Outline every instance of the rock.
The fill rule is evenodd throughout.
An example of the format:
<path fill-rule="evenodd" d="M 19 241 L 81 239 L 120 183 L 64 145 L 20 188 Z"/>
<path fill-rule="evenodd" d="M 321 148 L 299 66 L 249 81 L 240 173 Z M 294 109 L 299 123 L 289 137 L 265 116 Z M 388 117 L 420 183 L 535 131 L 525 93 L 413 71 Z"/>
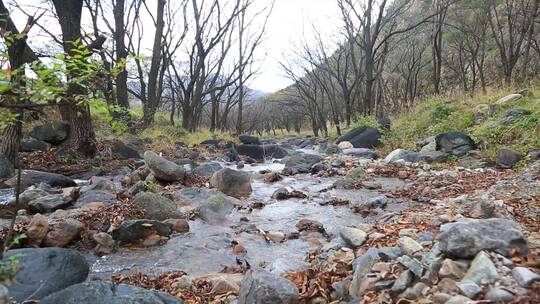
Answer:
<path fill-rule="evenodd" d="M 173 232 L 180 233 L 184 233 L 189 232 L 190 229 L 188 221 L 185 219 L 169 219 L 163 222 L 170 225 Z"/>
<path fill-rule="evenodd" d="M 168 236 L 171 234 L 171 230 L 170 226 L 162 222 L 153 220 L 147 220 L 144 219 L 140 220 L 131 220 L 125 221 L 117 228 L 112 231 L 112 237 L 122 245 L 127 244 L 135 244 L 140 242 L 151 235 Z"/>
<path fill-rule="evenodd" d="M 490 164 L 485 160 L 477 156 L 467 155 L 462 157 L 458 160 L 458 164 L 462 167 L 471 169 L 484 168 L 488 167 Z"/>
<path fill-rule="evenodd" d="M 392 202 L 392 200 L 386 196 L 384 195 L 378 195 L 380 196 L 373 197 L 369 199 L 368 200 L 367 202 L 371 207 L 376 208 L 385 208 L 388 204 Z"/>
<path fill-rule="evenodd" d="M 140 304 L 182 304 L 182 301 L 168 294 L 151 289 L 144 289 L 130 285 L 122 284 L 117 285 L 112 283 L 101 281 L 92 281 L 74 285 L 50 295 L 42 300 L 39 304 L 56 304 L 60 303 L 65 304 Z"/>
<path fill-rule="evenodd" d="M 312 174 L 316 174 L 320 172 L 324 172 L 324 171 L 328 170 L 328 166 L 322 163 L 316 163 L 318 164 L 314 164 L 310 169 L 310 173 Z"/>
<path fill-rule="evenodd" d="M 28 203 L 30 211 L 34 213 L 50 213 L 56 210 L 60 209 L 64 209 L 72 205 L 72 201 L 71 197 L 60 194 L 54 194 L 50 195 L 44 196 L 33 200 Z"/>
<path fill-rule="evenodd" d="M 499 123 L 502 125 L 510 125 L 516 122 L 524 116 L 529 115 L 533 112 L 523 109 L 508 109 L 505 114 L 505 116 L 501 119 Z"/>
<path fill-rule="evenodd" d="M 28 239 L 28 245 L 34 247 L 40 247 L 40 246 L 48 231 L 49 225 L 47 217 L 42 215 L 38 213 L 33 216 L 28 226 L 26 234 Z"/>
<path fill-rule="evenodd" d="M 409 300 L 415 300 L 419 298 L 423 295 L 424 291 L 425 290 L 429 288 L 427 285 L 421 282 L 417 282 L 413 287 L 409 288 L 408 288 L 400 295 L 400 299 L 401 298 Z"/>
<path fill-rule="evenodd" d="M 456 295 L 449 299 L 445 304 L 475 304 L 476 302 L 468 298 L 461 295 Z"/>
<path fill-rule="evenodd" d="M 398 239 L 398 243 L 399 247 L 404 254 L 409 255 L 413 255 L 417 252 L 422 251 L 423 247 L 410 237 L 404 236 L 405 237 L 401 237 Z"/>
<path fill-rule="evenodd" d="M 423 272 L 424 268 L 421 262 L 414 258 L 412 258 L 406 255 L 403 255 L 397 259 L 399 263 L 408 268 L 414 275 L 418 277 L 422 277 Z"/>
<path fill-rule="evenodd" d="M 143 210 L 144 216 L 147 219 L 156 220 L 160 220 L 160 221 L 173 218 L 181 218 L 184 216 L 177 209 L 176 204 L 169 199 L 161 195 L 150 192 L 140 192 L 134 197 L 133 204 L 137 207 Z"/>
<path fill-rule="evenodd" d="M 297 304 L 299 300 L 298 290 L 294 284 L 287 280 L 281 277 L 263 270 L 249 270 L 246 274 L 242 282 L 238 299 L 238 304 Z"/>
<path fill-rule="evenodd" d="M 114 249 L 115 243 L 113 237 L 107 233 L 103 232 L 98 232 L 100 233 L 97 233 L 92 236 L 95 242 L 96 242 L 96 246 L 94 248 L 94 252 L 99 256 L 106 255 L 112 253 Z"/>
<path fill-rule="evenodd" d="M 469 281 L 463 281 L 456 284 L 461 293 L 463 294 L 469 298 L 473 299 L 475 298 L 482 292 L 482 288 L 477 284 L 473 282 Z"/>
<path fill-rule="evenodd" d="M 436 150 L 436 142 L 435 137 L 437 136 L 433 136 L 426 138 L 423 140 L 418 141 L 416 144 L 417 147 L 420 151 L 420 153 L 437 151 Z"/>
<path fill-rule="evenodd" d="M 448 132 L 440 134 L 435 137 L 436 145 L 436 150 L 452 154 L 458 156 L 463 156 L 468 152 L 475 149 L 476 145 L 474 141 L 467 135 L 461 132 Z"/>
<path fill-rule="evenodd" d="M 368 127 L 360 127 L 351 130 L 344 135 L 337 139 L 338 144 L 344 141 L 348 141 L 356 148 L 374 148 L 380 146 L 380 133 L 377 129 Z"/>
<path fill-rule="evenodd" d="M 63 142 L 68 136 L 70 129 L 70 125 L 65 122 L 58 122 L 54 123 L 48 123 L 43 125 L 37 126 L 33 128 L 29 135 L 34 138 L 51 144 L 59 144 Z"/>
<path fill-rule="evenodd" d="M 367 233 L 359 229 L 350 227 L 343 227 L 339 232 L 341 237 L 347 244 L 353 248 L 359 247 L 364 244 L 367 239 Z"/>
<path fill-rule="evenodd" d="M 236 147 L 236 150 L 239 155 L 242 155 L 247 156 L 256 160 L 260 161 L 264 160 L 265 154 L 263 147 L 259 145 L 247 144 L 241 144 Z"/>
<path fill-rule="evenodd" d="M 479 252 L 483 250 L 488 250 L 496 252 L 506 256 L 515 248 L 519 253 L 524 254 L 528 253 L 528 246 L 520 227 L 516 222 L 505 219 L 493 218 L 491 219 L 482 219 L 474 220 L 470 219 L 466 221 L 446 224 L 441 227 L 440 244 L 440 250 L 445 254 L 456 257 L 469 258 L 473 257 Z"/>
<path fill-rule="evenodd" d="M 446 162 L 449 156 L 449 154 L 445 152 L 439 151 L 425 151 L 416 154 L 416 161 L 423 161 L 430 164 L 433 163 L 441 163 Z"/>
<path fill-rule="evenodd" d="M 397 161 L 406 159 L 407 157 L 411 152 L 408 151 L 404 149 L 396 149 L 388 154 L 385 158 L 384 161 L 387 162 L 395 162 Z"/>
<path fill-rule="evenodd" d="M 383 248 L 379 248 L 379 256 L 382 261 L 391 261 L 395 260 L 402 255 L 401 249 L 397 247 L 381 247 Z"/>
<path fill-rule="evenodd" d="M 532 160 L 534 161 L 536 160 L 540 160 L 540 151 L 531 151 L 528 153 L 528 157 Z"/>
<path fill-rule="evenodd" d="M 49 144 L 43 141 L 35 139 L 25 139 L 21 141 L 19 151 L 23 152 L 47 151 L 50 147 Z"/>
<path fill-rule="evenodd" d="M 370 159 L 377 159 L 378 157 L 377 153 L 374 151 L 370 149 L 366 148 L 354 148 L 350 149 L 345 149 L 343 150 L 343 154 L 353 156 L 355 156 L 359 158 Z"/>
<path fill-rule="evenodd" d="M 321 161 L 321 157 L 313 154 L 300 153 L 293 155 L 289 156 L 284 159 L 285 166 L 284 170 L 291 169 L 297 171 L 301 173 L 307 173 L 313 165 Z"/>
<path fill-rule="evenodd" d="M 144 154 L 144 159 L 146 164 L 150 170 L 157 179 L 162 180 L 166 182 L 172 182 L 181 181 L 184 179 L 185 171 L 182 167 L 162 157 L 151 151 L 146 151 Z"/>
<path fill-rule="evenodd" d="M 174 201 L 180 201 L 184 204 L 196 209 L 198 216 L 208 223 L 215 224 L 223 223 L 227 218 L 227 217 L 233 209 L 235 205 L 239 205 L 240 201 L 232 197 L 226 195 L 216 189 L 198 188 L 185 188 L 175 193 Z"/>
<path fill-rule="evenodd" d="M 210 293 L 215 294 L 224 294 L 230 292 L 237 294 L 240 292 L 241 285 L 244 277 L 244 275 L 240 273 L 234 273 L 230 274 L 226 273 L 212 273 L 214 274 L 209 274 L 202 277 L 196 279 L 201 279 L 210 283 L 212 287 Z"/>
<path fill-rule="evenodd" d="M 117 159 L 140 159 L 141 157 L 138 152 L 138 151 L 130 147 L 123 142 L 119 140 L 113 140 L 111 146 L 111 152 L 113 156 Z"/>
<path fill-rule="evenodd" d="M 435 235 L 431 232 L 424 232 L 419 234 L 417 239 L 416 241 L 421 243 L 422 242 L 430 242 L 435 240 Z"/>
<path fill-rule="evenodd" d="M 497 165 L 502 168 L 507 169 L 512 168 L 522 159 L 522 155 L 518 152 L 510 149 L 503 148 L 503 149 L 498 150 L 496 160 L 497 158 Z"/>
<path fill-rule="evenodd" d="M 10 162 L 4 154 L 0 154 L 0 178 L 8 178 L 14 175 L 15 171 L 13 164 Z"/>
<path fill-rule="evenodd" d="M 85 281 L 88 275 L 89 270 L 89 266 L 85 258 L 79 253 L 73 250 L 58 248 L 25 248 L 23 249 L 9 250 L 5 255 L 4 260 L 17 255 L 19 256 L 18 261 L 19 270 L 16 275 L 16 280 L 8 288 L 11 296 L 18 302 L 22 302 L 26 300 L 39 300 L 50 294 L 66 288 L 71 285 Z"/>
<path fill-rule="evenodd" d="M 321 233 L 325 231 L 323 224 L 317 221 L 309 219 L 301 219 L 295 226 L 300 232 L 304 231 L 317 232 L 321 232 Z"/>
<path fill-rule="evenodd" d="M 536 273 L 535 273 L 528 268 L 524 267 L 514 267 L 516 268 L 512 269 L 512 274 L 517 283 L 521 286 L 526 288 L 531 286 L 533 282 L 540 282 L 540 275 Z"/>
<path fill-rule="evenodd" d="M 64 247 L 71 243 L 71 242 L 79 237 L 84 225 L 79 221 L 74 219 L 68 218 L 57 224 L 53 226 L 51 230 L 47 234 L 43 241 L 43 245 L 47 247 Z"/>
<path fill-rule="evenodd" d="M 360 256 L 356 258 L 353 262 L 353 278 L 350 285 L 349 289 L 349 293 L 353 298 L 358 297 L 360 292 L 361 292 L 360 288 L 366 275 L 371 272 L 372 267 L 379 259 L 378 250 L 374 248 L 370 248 L 367 252 Z"/>
<path fill-rule="evenodd" d="M 338 154 L 341 153 L 341 149 L 338 145 L 330 143 L 324 143 L 319 146 L 319 151 L 328 155 Z M 351 143 L 351 147 L 352 149 L 352 145 Z"/>
<path fill-rule="evenodd" d="M 463 271 L 453 260 L 449 259 L 445 259 L 443 262 L 439 271 L 439 277 L 444 278 L 446 277 L 459 280 L 463 278 L 465 274 Z"/>
<path fill-rule="evenodd" d="M 343 141 L 338 144 L 338 148 L 342 149 L 340 150 L 347 149 L 351 149 L 355 147 L 348 141 Z"/>
<path fill-rule="evenodd" d="M 206 163 L 197 167 L 192 171 L 194 175 L 196 175 L 206 177 L 210 177 L 216 172 L 222 169 L 223 167 L 218 163 Z"/>
<path fill-rule="evenodd" d="M 91 184 L 82 188 L 81 191 L 84 195 L 85 192 L 96 191 L 102 191 L 106 192 L 113 193 L 119 190 L 115 184 L 114 182 L 107 178 L 99 177 L 95 176 L 91 178 L 90 179 Z"/>
<path fill-rule="evenodd" d="M 497 269 L 491 260 L 488 254 L 481 250 L 476 256 L 471 263 L 470 267 L 462 281 L 470 281 L 479 284 L 486 284 L 490 283 L 496 279 L 498 275 Z"/>
<path fill-rule="evenodd" d="M 346 164 L 344 160 L 340 159 L 336 159 L 331 162 L 331 166 L 334 168 L 341 168 L 345 167 Z"/>
<path fill-rule="evenodd" d="M 259 138 L 254 136 L 246 135 L 240 135 L 239 138 L 240 142 L 241 142 L 244 144 L 252 144 L 259 145 L 261 144 Z"/>
<path fill-rule="evenodd" d="M 524 96 L 520 94 L 510 94 L 496 101 L 496 104 L 501 105 L 512 103 L 522 98 Z"/>
<path fill-rule="evenodd" d="M 53 187 L 63 187 L 61 188 L 70 187 L 74 187 L 78 185 L 70 178 L 63 175 L 52 173 L 38 171 L 32 170 L 22 170 L 21 175 L 21 188 L 25 189 L 33 185 L 37 185 L 41 183 L 47 184 Z M 15 177 L 14 177 L 6 181 L 6 184 L 12 187 L 15 187 L 17 182 Z"/>
<path fill-rule="evenodd" d="M 106 205 L 111 205 L 116 203 L 117 201 L 116 196 L 115 196 L 108 192 L 96 190 L 90 190 L 92 191 L 87 191 L 82 194 L 76 201 L 74 205 L 76 207 L 80 208 L 90 203 L 99 202 L 103 203 Z"/>
<path fill-rule="evenodd" d="M 251 175 L 245 172 L 233 170 L 228 168 L 224 168 L 214 174 L 210 180 L 210 185 L 215 188 L 228 195 L 238 198 L 244 197 L 250 195 L 252 191 L 251 184 Z"/>
<path fill-rule="evenodd" d="M 200 143 L 200 145 L 205 146 L 216 146 L 218 145 L 220 141 L 216 139 L 207 139 L 209 140 L 205 140 Z"/>
<path fill-rule="evenodd" d="M 9 295 L 9 291 L 5 285 L 1 284 L 0 285 L 0 304 L 6 304 L 11 303 L 10 297 Z"/>
<path fill-rule="evenodd" d="M 491 288 L 485 296 L 485 299 L 491 301 L 495 303 L 503 303 L 512 301 L 515 297 L 515 295 L 505 289 L 501 288 Z"/>
<path fill-rule="evenodd" d="M 414 278 L 414 275 L 411 270 L 407 270 L 400 274 L 400 275 L 394 283 L 390 291 L 393 294 L 398 294 L 402 292 L 408 288 L 412 283 Z"/>
<path fill-rule="evenodd" d="M 432 298 L 434 303 L 437 304 L 443 304 L 447 302 L 452 296 L 446 293 L 438 292 L 440 293 L 435 293 Z"/>
<path fill-rule="evenodd" d="M 289 154 L 284 148 L 278 145 L 265 145 L 263 146 L 265 157 L 266 158 L 272 158 L 281 159 L 285 157 Z"/>

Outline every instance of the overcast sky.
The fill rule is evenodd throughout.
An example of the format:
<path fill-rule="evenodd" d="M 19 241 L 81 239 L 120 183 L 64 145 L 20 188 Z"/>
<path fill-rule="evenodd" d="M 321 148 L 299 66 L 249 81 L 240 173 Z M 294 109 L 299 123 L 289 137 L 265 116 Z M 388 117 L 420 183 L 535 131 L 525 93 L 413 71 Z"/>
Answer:
<path fill-rule="evenodd" d="M 290 56 L 293 46 L 304 36 L 308 39 L 313 35 L 312 24 L 314 23 L 323 36 L 329 40 L 335 38 L 339 25 L 339 11 L 335 0 L 276 0 L 275 6 L 269 21 L 265 43 L 263 47 L 266 51 L 266 55 L 264 59 L 261 63 L 261 69 L 259 74 L 253 80 L 250 86 L 255 89 L 261 90 L 267 92 L 272 92 L 288 86 L 292 83 L 284 74 L 280 67 L 279 62 L 286 56 Z M 255 0 L 261 3 L 266 3 L 270 0 Z"/>

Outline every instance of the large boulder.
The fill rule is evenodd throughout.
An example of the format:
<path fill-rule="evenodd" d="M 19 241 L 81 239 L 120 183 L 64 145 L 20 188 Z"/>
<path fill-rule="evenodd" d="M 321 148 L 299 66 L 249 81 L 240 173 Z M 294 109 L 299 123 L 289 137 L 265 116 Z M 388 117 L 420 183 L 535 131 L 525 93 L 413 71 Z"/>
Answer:
<path fill-rule="evenodd" d="M 195 175 L 206 177 L 210 177 L 216 172 L 222 169 L 223 167 L 218 163 L 204 163 L 194 169 L 193 169 L 192 173 Z"/>
<path fill-rule="evenodd" d="M 43 141 L 31 138 L 29 139 L 25 139 L 21 141 L 19 151 L 23 152 L 47 151 L 50 147 L 49 144 Z"/>
<path fill-rule="evenodd" d="M 0 154 L 0 178 L 8 178 L 12 176 L 13 176 L 15 170 L 13 165 L 4 154 Z"/>
<path fill-rule="evenodd" d="M 244 144 L 250 144 L 259 145 L 261 144 L 259 138 L 255 136 L 245 135 L 240 135 L 239 138 L 240 142 Z"/>
<path fill-rule="evenodd" d="M 115 204 L 117 201 L 116 196 L 115 196 L 109 192 L 105 191 L 97 190 L 91 190 L 83 193 L 77 200 L 74 205 L 79 208 L 87 204 L 95 202 L 100 202 L 108 205 Z"/>
<path fill-rule="evenodd" d="M 201 188 L 197 188 L 184 188 L 176 192 L 174 199 L 180 202 L 184 205 L 194 207 L 199 217 L 208 223 L 215 224 L 223 223 L 234 208 L 234 206 L 241 203 L 235 198 L 224 194 L 216 189 Z"/>
<path fill-rule="evenodd" d="M 506 256 L 515 250 L 522 254 L 528 253 L 528 245 L 520 227 L 516 222 L 507 219 L 493 218 L 491 219 L 467 219 L 460 222 L 446 224 L 441 227 L 440 244 L 440 251 L 450 256 L 465 258 L 472 258 L 479 252 L 483 250 L 494 251 Z"/>
<path fill-rule="evenodd" d="M 337 139 L 338 144 L 344 141 L 348 141 L 356 148 L 372 148 L 376 147 L 380 145 L 380 133 L 378 129 L 367 127 L 360 127 L 351 130 L 344 135 Z"/>
<path fill-rule="evenodd" d="M 122 245 L 127 244 L 135 244 L 140 242 L 146 238 L 152 235 L 156 234 L 160 236 L 168 236 L 172 233 L 171 227 L 167 224 L 159 221 L 142 219 L 140 220 L 129 220 L 125 221 L 117 228 L 112 231 L 112 237 Z"/>
<path fill-rule="evenodd" d="M 119 140 L 113 140 L 112 144 L 111 145 L 111 151 L 114 157 L 118 159 L 139 159 L 141 158 L 137 150 L 134 149 L 130 147 L 123 142 Z"/>
<path fill-rule="evenodd" d="M 70 129 L 70 125 L 65 122 L 58 122 L 54 123 L 49 123 L 42 125 L 34 127 L 30 133 L 30 136 L 38 140 L 46 142 L 52 144 L 60 144 L 68 137 Z"/>
<path fill-rule="evenodd" d="M 107 304 L 182 304 L 182 301 L 172 296 L 165 293 L 150 289 L 145 289 L 125 284 L 117 284 L 101 281 L 90 281 L 70 286 L 63 290 L 50 295 L 40 301 L 41 304 Z"/>
<path fill-rule="evenodd" d="M 476 145 L 474 141 L 467 135 L 461 132 L 454 131 L 440 134 L 435 137 L 436 145 L 436 150 L 452 154 L 458 156 L 463 156 L 468 152 L 475 149 Z"/>
<path fill-rule="evenodd" d="M 285 166 L 284 170 L 293 170 L 297 171 L 301 173 L 307 173 L 313 165 L 321 161 L 321 157 L 317 155 L 313 154 L 302 153 L 298 153 L 285 158 L 284 160 Z"/>
<path fill-rule="evenodd" d="M 243 279 L 241 286 L 238 301 L 239 304 L 297 304 L 299 300 L 299 296 L 297 287 L 289 281 L 279 276 L 263 270 L 250 270 Z"/>
<path fill-rule="evenodd" d="M 522 155 L 518 152 L 510 149 L 503 148 L 503 149 L 498 150 L 496 159 L 497 161 L 497 165 L 502 168 L 507 169 L 512 168 L 522 159 Z"/>
<path fill-rule="evenodd" d="M 77 185 L 74 180 L 70 178 L 60 174 L 31 170 L 22 170 L 21 175 L 21 188 L 25 189 L 33 185 L 37 185 L 41 183 L 47 184 L 53 187 L 63 187 L 61 188 L 69 187 L 73 187 Z M 12 187 L 15 187 L 17 183 L 17 179 L 14 177 L 5 182 L 6 184 Z"/>
<path fill-rule="evenodd" d="M 377 153 L 374 150 L 366 148 L 352 148 L 350 149 L 343 149 L 343 154 L 353 156 L 360 158 L 371 159 L 377 159 L 378 157 Z"/>
<path fill-rule="evenodd" d="M 264 160 L 265 154 L 263 147 L 263 146 L 259 145 L 249 144 L 240 144 L 242 145 L 238 145 L 236 149 L 238 154 L 240 155 L 247 156 L 260 161 Z"/>
<path fill-rule="evenodd" d="M 287 150 L 286 150 L 282 147 L 280 145 L 273 144 L 269 145 L 265 145 L 263 146 L 265 158 L 275 158 L 280 159 L 286 157 L 288 154 Z"/>
<path fill-rule="evenodd" d="M 182 181 L 184 178 L 185 172 L 184 168 L 160 156 L 152 151 L 146 151 L 144 154 L 144 159 L 146 164 L 155 177 L 160 180 L 167 182 L 171 182 Z"/>
<path fill-rule="evenodd" d="M 231 196 L 238 198 L 244 197 L 250 195 L 252 191 L 251 184 L 251 175 L 248 173 L 227 168 L 225 168 L 215 173 L 210 180 L 210 185 L 218 189 L 224 193 Z"/>
<path fill-rule="evenodd" d="M 523 95 L 519 94 L 510 94 L 496 101 L 496 104 L 503 105 L 515 102 L 523 97 Z"/>
<path fill-rule="evenodd" d="M 159 220 L 164 220 L 172 218 L 181 218 L 182 214 L 178 211 L 175 203 L 169 199 L 161 195 L 155 193 L 149 192 L 141 192 L 136 195 L 133 201 L 134 205 L 142 210 L 146 219 Z"/>
<path fill-rule="evenodd" d="M 89 266 L 84 256 L 74 250 L 58 248 L 26 248 L 7 251 L 5 255 L 4 260 L 18 257 L 18 265 L 20 269 L 17 273 L 14 282 L 9 287 L 9 294 L 18 302 L 22 302 L 26 300 L 39 300 L 55 292 L 62 290 L 69 286 L 85 281 L 89 272 Z"/>
<path fill-rule="evenodd" d="M 56 210 L 61 209 L 66 209 L 72 205 L 72 198 L 68 196 L 61 194 L 53 194 L 41 197 L 40 197 L 29 202 L 28 205 L 31 212 L 38 213 L 50 213 Z"/>

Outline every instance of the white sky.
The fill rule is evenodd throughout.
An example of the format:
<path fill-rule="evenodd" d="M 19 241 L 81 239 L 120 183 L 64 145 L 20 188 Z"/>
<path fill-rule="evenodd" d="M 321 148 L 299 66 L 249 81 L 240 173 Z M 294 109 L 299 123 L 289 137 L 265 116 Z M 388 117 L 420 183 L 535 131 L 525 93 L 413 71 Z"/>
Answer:
<path fill-rule="evenodd" d="M 265 38 L 256 57 L 260 66 L 259 73 L 253 77 L 248 85 L 252 88 L 266 92 L 273 92 L 288 86 L 292 83 L 285 75 L 279 64 L 285 58 L 290 58 L 296 44 L 303 39 L 313 39 L 313 23 L 321 34 L 324 40 L 328 40 L 329 44 L 334 43 L 337 38 L 337 33 L 340 27 L 339 10 L 335 0 L 275 0 L 274 9 L 268 21 Z M 29 12 L 33 12 L 39 7 L 43 7 L 46 0 L 14 0 L 18 3 L 27 8 Z M 16 23 L 21 27 L 25 25 L 26 17 L 18 11 L 12 11 Z M 46 21 L 42 19 L 48 28 L 56 32 L 60 31 L 55 21 Z M 263 8 L 269 4 L 271 0 L 255 0 L 255 6 Z M 150 50 L 153 36 L 143 40 L 150 45 L 146 47 Z M 32 33 L 41 32 L 33 29 Z"/>

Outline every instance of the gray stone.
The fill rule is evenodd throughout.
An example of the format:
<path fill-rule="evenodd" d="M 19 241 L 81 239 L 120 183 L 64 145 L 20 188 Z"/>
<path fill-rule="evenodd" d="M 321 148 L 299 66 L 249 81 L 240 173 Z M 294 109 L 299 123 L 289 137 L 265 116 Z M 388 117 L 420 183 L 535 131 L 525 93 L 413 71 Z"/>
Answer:
<path fill-rule="evenodd" d="M 50 147 L 49 144 L 43 141 L 35 139 L 25 139 L 21 141 L 19 151 L 23 152 L 47 151 Z"/>
<path fill-rule="evenodd" d="M 114 157 L 118 159 L 140 159 L 141 157 L 138 152 L 138 151 L 125 144 L 125 143 L 119 140 L 113 140 L 111 146 L 111 152 L 113 156 Z"/>
<path fill-rule="evenodd" d="M 482 288 L 477 284 L 473 282 L 469 281 L 463 281 L 457 283 L 457 286 L 461 293 L 469 298 L 473 299 L 477 297 L 482 291 Z"/>
<path fill-rule="evenodd" d="M 349 149 L 345 149 L 343 150 L 343 154 L 353 156 L 360 158 L 369 159 L 377 159 L 378 157 L 377 153 L 373 150 L 366 148 L 353 148 Z"/>
<path fill-rule="evenodd" d="M 184 179 L 185 171 L 182 167 L 158 155 L 154 152 L 150 151 L 146 151 L 144 154 L 144 159 L 146 164 L 155 177 L 160 180 L 168 182 L 173 182 L 180 181 Z"/>
<path fill-rule="evenodd" d="M 33 200 L 28 203 L 30 211 L 34 213 L 50 213 L 56 210 L 60 209 L 64 209 L 72 205 L 72 201 L 71 197 L 60 194 L 54 194 L 50 195 L 44 196 Z"/>
<path fill-rule="evenodd" d="M 516 101 L 522 98 L 524 96 L 520 94 L 510 94 L 496 101 L 496 104 L 501 105 L 508 104 Z"/>
<path fill-rule="evenodd" d="M 490 283 L 494 281 L 498 276 L 497 269 L 486 252 L 482 251 L 477 254 L 477 256 L 473 260 L 465 276 L 462 281 L 470 281 L 481 285 Z"/>
<path fill-rule="evenodd" d="M 89 266 L 85 258 L 79 253 L 73 250 L 58 248 L 27 248 L 23 249 L 10 250 L 6 254 L 3 260 L 18 256 L 18 265 L 21 269 L 17 272 L 15 282 L 8 288 L 11 296 L 18 302 L 22 302 L 26 300 L 39 300 L 50 294 L 66 288 L 71 285 L 85 281 L 88 275 L 89 270 Z"/>
<path fill-rule="evenodd" d="M 343 227 L 339 232 L 342 239 L 349 245 L 353 248 L 359 247 L 364 244 L 367 239 L 367 233 L 362 230 L 356 228 L 348 227 Z"/>
<path fill-rule="evenodd" d="M 417 252 L 421 251 L 424 248 L 413 239 L 409 237 L 405 236 L 398 239 L 398 243 L 399 247 L 404 254 L 409 255 L 413 255 Z"/>
<path fill-rule="evenodd" d="M 105 203 L 103 204 L 110 205 L 115 204 L 117 201 L 116 196 L 115 196 L 108 192 L 96 190 L 92 190 L 90 191 L 84 192 L 77 200 L 74 205 L 74 206 L 79 208 L 89 203 L 98 202 Z"/>
<path fill-rule="evenodd" d="M 379 256 L 382 261 L 390 261 L 395 260 L 399 257 L 403 255 L 403 254 L 400 248 L 396 247 L 381 247 L 383 248 L 379 248 Z"/>
<path fill-rule="evenodd" d="M 423 272 L 424 268 L 420 261 L 414 258 L 412 258 L 406 255 L 403 255 L 397 259 L 399 263 L 406 267 L 414 274 L 418 277 L 422 277 Z"/>
<path fill-rule="evenodd" d="M 260 145 L 261 143 L 258 137 L 254 136 L 246 135 L 239 135 L 238 137 L 241 143 L 242 142 L 244 144 L 251 144 Z"/>
<path fill-rule="evenodd" d="M 263 270 L 249 270 L 245 276 L 242 282 L 238 299 L 238 304 L 297 304 L 299 300 L 298 290 L 295 285 L 282 277 Z"/>
<path fill-rule="evenodd" d="M 488 292 L 485 297 L 485 299 L 491 301 L 495 303 L 503 303 L 512 301 L 515 297 L 516 296 L 512 293 L 502 288 L 493 288 L 488 291 Z"/>
<path fill-rule="evenodd" d="M 37 126 L 33 128 L 29 135 L 34 138 L 48 143 L 55 144 L 59 144 L 63 142 L 67 137 L 69 133 L 70 129 L 70 125 L 65 122 L 58 122 L 54 123 L 49 123 L 42 125 Z"/>
<path fill-rule="evenodd" d="M 372 207 L 377 208 L 385 208 L 388 204 L 392 202 L 392 200 L 386 196 L 384 195 L 380 195 L 369 199 L 367 203 Z"/>
<path fill-rule="evenodd" d="M 532 271 L 528 268 L 524 267 L 514 267 L 516 268 L 512 269 L 512 274 L 514 278 L 520 286 L 525 287 L 530 287 L 533 282 L 537 282 L 540 281 L 540 275 Z"/>
<path fill-rule="evenodd" d="M 168 236 L 172 233 L 171 227 L 167 224 L 159 221 L 151 220 L 141 220 L 131 220 L 125 221 L 117 228 L 112 231 L 112 237 L 122 245 L 127 244 L 134 244 L 140 242 L 147 237 L 153 234 L 157 234 L 161 236 Z"/>
<path fill-rule="evenodd" d="M 215 189 L 199 188 L 185 188 L 175 192 L 174 200 L 183 205 L 188 205 L 194 207 L 197 211 L 198 216 L 208 223 L 215 224 L 223 223 L 236 205 L 240 204 L 239 200 L 233 197 L 228 196 Z"/>
<path fill-rule="evenodd" d="M 423 161 L 427 163 L 441 163 L 446 162 L 449 156 L 449 154 L 445 152 L 439 151 L 422 151 L 416 155 L 416 161 Z"/>
<path fill-rule="evenodd" d="M 147 219 L 164 221 L 163 220 L 174 218 L 181 218 L 184 216 L 177 209 L 176 204 L 169 199 L 161 195 L 155 193 L 149 192 L 139 192 L 135 197 L 133 201 L 134 205 L 139 208 L 143 210 L 144 216 Z"/>
<path fill-rule="evenodd" d="M 503 148 L 498 151 L 497 154 L 496 161 L 497 159 L 497 164 L 499 167 L 507 169 L 512 168 L 522 159 L 522 155 L 518 152 L 510 149 Z"/>
<path fill-rule="evenodd" d="M 14 175 L 15 171 L 13 164 L 9 161 L 5 155 L 1 154 L 0 157 L 0 178 L 8 178 Z"/>
<path fill-rule="evenodd" d="M 351 130 L 344 135 L 337 139 L 338 144 L 344 141 L 348 141 L 356 148 L 374 148 L 380 146 L 380 137 L 381 137 L 380 133 L 377 129 L 365 126 L 357 128 Z"/>
<path fill-rule="evenodd" d="M 385 158 L 384 161 L 389 162 L 395 162 L 397 161 L 406 159 L 407 157 L 411 152 L 404 149 L 396 149 L 388 154 Z"/>
<path fill-rule="evenodd" d="M 423 291 L 428 287 L 425 283 L 421 282 L 418 282 L 412 287 L 406 289 L 399 297 L 404 299 L 411 300 L 415 300 L 419 298 L 423 295 Z"/>
<path fill-rule="evenodd" d="M 400 274 L 400 275 L 395 282 L 391 289 L 391 293 L 394 294 L 398 294 L 402 292 L 408 288 L 411 285 L 414 278 L 414 274 L 410 270 L 406 270 L 406 271 Z"/>
<path fill-rule="evenodd" d="M 43 241 L 43 245 L 47 247 L 62 247 L 66 246 L 79 237 L 82 230 L 84 226 L 81 222 L 75 219 L 68 218 L 53 226 L 49 231 Z"/>
<path fill-rule="evenodd" d="M 5 286 L 2 284 L 0 284 L 0 304 L 6 304 L 11 303 L 10 297 L 9 295 L 9 291 L 6 286 Z"/>
<path fill-rule="evenodd" d="M 130 304 L 182 304 L 182 301 L 168 294 L 154 290 L 141 288 L 130 285 L 122 284 L 117 285 L 112 283 L 101 281 L 91 281 L 74 285 L 48 296 L 41 301 L 40 304 Z"/>
<path fill-rule="evenodd" d="M 196 175 L 206 177 L 210 177 L 216 172 L 222 169 L 223 167 L 218 163 L 204 163 L 206 164 L 202 164 L 194 169 L 192 171 L 194 175 Z"/>
<path fill-rule="evenodd" d="M 379 259 L 379 251 L 375 248 L 370 248 L 367 252 L 360 256 L 356 258 L 353 262 L 353 278 L 350 285 L 349 290 L 349 294 L 353 297 L 358 297 L 359 293 L 362 282 L 366 274 L 370 272 L 373 266 Z"/>
<path fill-rule="evenodd" d="M 297 154 L 286 157 L 283 161 L 285 164 L 284 170 L 292 170 L 297 171 L 300 173 L 307 173 L 313 165 L 321 161 L 321 157 L 317 155 L 304 153 Z"/>
<path fill-rule="evenodd" d="M 215 173 L 210 180 L 210 185 L 215 188 L 228 195 L 238 198 L 244 197 L 250 195 L 252 191 L 251 184 L 251 175 L 247 172 L 232 170 L 234 169 L 225 168 L 220 170 Z"/>
<path fill-rule="evenodd" d="M 468 298 L 461 295 L 456 295 L 449 299 L 445 304 L 472 304 L 477 303 L 469 298 Z"/>
<path fill-rule="evenodd" d="M 25 189 L 33 185 L 37 185 L 41 183 L 47 184 L 53 187 L 61 187 L 63 188 L 68 187 L 72 187 L 76 186 L 75 181 L 70 178 L 60 174 L 51 173 L 39 171 L 31 170 L 22 170 L 21 175 L 21 188 Z M 6 184 L 12 187 L 16 186 L 17 181 L 16 176 L 6 181 Z"/>
<path fill-rule="evenodd" d="M 476 145 L 474 141 L 467 135 L 461 132 L 448 132 L 437 135 L 435 139 L 436 141 L 436 150 L 452 154 L 458 156 L 463 156 L 468 152 L 475 149 Z"/>

